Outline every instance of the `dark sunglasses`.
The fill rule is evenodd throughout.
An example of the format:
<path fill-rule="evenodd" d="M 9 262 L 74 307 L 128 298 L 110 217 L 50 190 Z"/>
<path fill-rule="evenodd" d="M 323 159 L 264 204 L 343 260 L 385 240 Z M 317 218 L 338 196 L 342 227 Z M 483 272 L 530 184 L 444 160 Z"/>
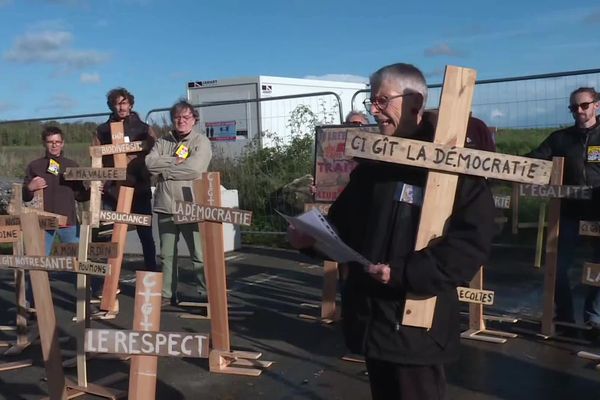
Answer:
<path fill-rule="evenodd" d="M 568 106 L 568 109 L 572 112 L 577 112 L 580 107 L 584 111 L 588 109 L 590 105 L 596 103 L 593 101 L 591 102 L 585 102 L 577 104 L 572 104 Z"/>

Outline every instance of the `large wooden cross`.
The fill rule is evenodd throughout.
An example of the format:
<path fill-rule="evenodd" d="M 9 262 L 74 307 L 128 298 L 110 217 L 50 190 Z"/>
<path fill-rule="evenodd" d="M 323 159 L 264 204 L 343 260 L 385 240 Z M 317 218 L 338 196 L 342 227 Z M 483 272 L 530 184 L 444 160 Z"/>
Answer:
<path fill-rule="evenodd" d="M 212 346 L 209 357 L 210 372 L 255 376 L 261 375 L 262 368 L 268 368 L 273 362 L 259 360 L 261 353 L 245 351 L 232 351 L 230 345 L 227 292 L 226 285 L 226 272 L 223 237 L 223 222 L 245 225 L 251 224 L 251 212 L 237 209 L 221 207 L 220 175 L 216 172 L 203 173 L 202 179 L 193 181 L 194 200 L 199 204 L 184 202 L 176 202 L 175 223 L 182 223 L 198 222 L 202 241 L 205 271 L 211 317 L 211 338 Z"/>
<path fill-rule="evenodd" d="M 161 291 L 162 287 L 162 273 L 143 271 L 136 271 L 136 279 L 134 313 L 132 330 L 100 329 L 87 329 L 85 336 L 85 352 L 132 355 L 129 383 L 129 399 L 136 400 L 153 400 L 155 396 L 157 376 L 157 356 L 205 358 L 209 356 L 209 335 L 186 332 L 160 332 Z"/>
<path fill-rule="evenodd" d="M 124 143 L 124 130 L 122 122 L 111 123 L 111 130 L 112 144 L 95 146 L 90 146 L 90 155 L 92 159 L 92 168 L 77 168 L 67 169 L 64 179 L 91 181 L 90 208 L 90 227 L 97 227 L 101 221 L 114 222 L 111 243 L 117 246 L 117 252 L 111 251 L 108 263 L 111 267 L 104 283 L 100 308 L 110 314 L 115 314 L 118 310 L 117 293 L 121 267 L 123 260 L 128 225 L 142 225 L 149 226 L 151 222 L 151 215 L 130 214 L 133 197 L 134 189 L 129 187 L 119 187 L 116 211 L 101 210 L 101 201 L 100 184 L 102 180 L 110 180 L 121 181 L 126 179 L 127 153 L 138 152 L 143 149 L 143 141 Z M 113 155 L 115 162 L 115 168 L 102 168 L 102 156 Z"/>
<path fill-rule="evenodd" d="M 445 224 L 452 211 L 459 174 L 467 174 L 517 182 L 547 184 L 549 180 L 552 163 L 545 161 L 463 148 L 474 88 L 476 75 L 475 70 L 447 65 L 441 95 L 438 120 L 433 143 L 361 132 L 360 128 L 348 130 L 346 142 L 346 155 L 420 167 L 429 169 L 415 249 L 419 250 L 427 246 L 431 240 L 443 234 Z M 431 329 L 435 309 L 436 297 L 424 297 L 408 293 L 402 323 L 409 326 Z"/>

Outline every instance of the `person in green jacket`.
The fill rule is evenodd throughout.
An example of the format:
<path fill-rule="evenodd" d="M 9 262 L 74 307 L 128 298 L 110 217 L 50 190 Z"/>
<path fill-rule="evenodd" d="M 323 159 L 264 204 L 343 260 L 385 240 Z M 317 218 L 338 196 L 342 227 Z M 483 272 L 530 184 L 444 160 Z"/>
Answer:
<path fill-rule="evenodd" d="M 207 171 L 212 155 L 211 144 L 206 135 L 198 130 L 199 112 L 186 100 L 180 100 L 170 108 L 170 116 L 174 129 L 156 141 L 151 151 L 146 157 L 145 162 L 148 169 L 157 180 L 153 211 L 157 213 L 160 242 L 160 254 L 163 276 L 163 286 L 162 291 L 163 305 L 174 305 L 178 303 L 177 287 L 178 281 L 177 256 L 177 244 L 181 232 L 191 255 L 200 301 L 206 301 L 206 286 L 204 274 L 201 240 L 197 224 L 176 225 L 173 218 L 175 201 L 184 199 L 184 191 L 193 194 L 192 181 L 201 177 L 203 172 Z"/>

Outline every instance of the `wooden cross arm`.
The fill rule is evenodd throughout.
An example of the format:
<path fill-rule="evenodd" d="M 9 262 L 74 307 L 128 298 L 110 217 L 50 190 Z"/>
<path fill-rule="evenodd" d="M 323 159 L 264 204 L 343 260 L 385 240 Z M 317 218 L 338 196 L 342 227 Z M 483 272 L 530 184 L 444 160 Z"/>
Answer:
<path fill-rule="evenodd" d="M 543 184 L 549 183 L 553 163 L 549 161 L 458 147 L 437 143 L 433 143 L 410 139 L 375 134 L 365 131 L 360 128 L 348 128 L 346 140 L 345 155 L 427 168 L 433 170 L 462 174 L 466 174 L 516 182 Z"/>
<path fill-rule="evenodd" d="M 228 223 L 239 225 L 250 226 L 252 221 L 252 212 L 235 208 L 232 208 L 204 205 L 192 202 L 180 201 L 175 201 L 175 207 L 174 220 L 176 224 L 196 223 L 204 221 L 210 221 Z"/>

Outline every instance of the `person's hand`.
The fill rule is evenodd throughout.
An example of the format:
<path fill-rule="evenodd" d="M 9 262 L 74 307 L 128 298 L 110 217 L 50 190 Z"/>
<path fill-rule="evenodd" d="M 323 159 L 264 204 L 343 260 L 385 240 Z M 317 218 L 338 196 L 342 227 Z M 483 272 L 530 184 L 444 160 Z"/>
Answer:
<path fill-rule="evenodd" d="M 184 162 L 185 160 L 185 158 L 180 157 L 176 157 L 176 159 L 175 164 L 178 165 Z"/>
<path fill-rule="evenodd" d="M 391 270 L 388 264 L 371 264 L 367 269 L 367 271 L 371 277 L 381 283 L 385 284 L 389 283 Z"/>
<path fill-rule="evenodd" d="M 304 234 L 299 231 L 294 227 L 292 225 L 288 225 L 287 232 L 287 240 L 294 248 L 299 249 L 308 248 L 314 245 L 315 241 L 311 236 Z"/>
<path fill-rule="evenodd" d="M 45 188 L 48 186 L 44 178 L 37 176 L 36 176 L 28 183 L 27 187 L 30 192 L 34 192 Z"/>

